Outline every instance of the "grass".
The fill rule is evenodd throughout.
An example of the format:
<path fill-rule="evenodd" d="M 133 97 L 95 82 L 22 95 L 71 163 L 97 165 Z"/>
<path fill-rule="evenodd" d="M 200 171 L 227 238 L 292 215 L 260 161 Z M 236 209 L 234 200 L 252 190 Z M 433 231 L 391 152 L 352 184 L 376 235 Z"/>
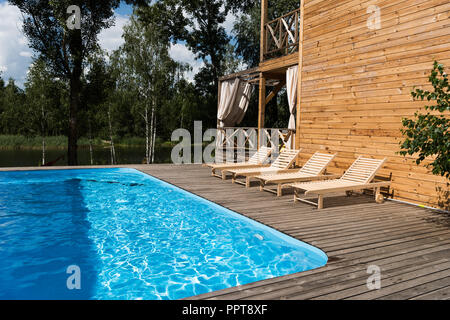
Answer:
<path fill-rule="evenodd" d="M 18 135 L 0 135 L 0 148 L 5 149 L 10 149 L 33 148 L 42 148 L 42 138 L 37 136 L 35 137 L 29 137 Z M 46 138 L 46 145 L 54 147 L 67 147 L 67 138 L 60 136 L 56 136 L 54 137 L 50 137 Z"/>
<path fill-rule="evenodd" d="M 20 135 L 0 135 L 0 149 L 31 149 L 42 148 L 42 137 L 38 136 L 32 137 L 28 137 Z M 121 138 L 117 137 L 115 140 L 115 146 L 145 146 L 145 138 L 139 137 L 125 137 Z M 66 148 L 68 143 L 66 136 L 50 136 L 45 139 L 47 148 Z M 103 140 L 99 138 L 95 138 L 93 141 L 93 146 L 105 146 L 109 145 L 109 141 Z M 85 138 L 80 138 L 77 144 L 81 147 L 89 145 L 89 139 Z"/>

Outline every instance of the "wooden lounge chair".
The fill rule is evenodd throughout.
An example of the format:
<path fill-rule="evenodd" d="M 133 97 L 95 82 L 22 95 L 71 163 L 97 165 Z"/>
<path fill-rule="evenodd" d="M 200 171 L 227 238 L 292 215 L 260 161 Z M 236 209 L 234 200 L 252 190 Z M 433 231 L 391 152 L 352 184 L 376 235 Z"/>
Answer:
<path fill-rule="evenodd" d="M 323 196 L 326 194 L 344 191 L 349 195 L 352 192 L 367 189 L 375 189 L 375 198 L 378 203 L 382 202 L 384 199 L 380 192 L 380 188 L 390 186 L 390 181 L 378 182 L 372 182 L 376 174 L 384 164 L 387 159 L 386 158 L 382 160 L 360 157 L 359 157 L 345 173 L 340 179 L 299 183 L 290 184 L 289 186 L 294 187 L 294 202 L 300 201 L 317 206 L 319 210 L 323 208 Z M 305 195 L 312 194 L 318 195 L 318 199 L 317 204 L 308 200 L 299 198 L 299 190 L 305 190 Z"/>
<path fill-rule="evenodd" d="M 211 164 L 206 165 L 211 168 L 211 172 L 212 176 L 216 176 L 225 180 L 227 176 L 223 170 L 227 169 L 246 169 L 253 168 L 268 167 L 270 164 L 265 164 L 272 152 L 272 148 L 263 146 L 247 160 L 249 161 L 239 163 L 233 163 Z M 222 170 L 222 174 L 220 175 L 216 174 L 216 170 Z"/>
<path fill-rule="evenodd" d="M 276 160 L 268 167 L 259 168 L 243 169 L 231 169 L 233 170 L 225 169 L 226 173 L 232 173 L 232 183 L 237 183 L 244 184 L 248 189 L 250 186 L 250 180 L 252 176 L 260 175 L 266 173 L 279 173 L 286 172 L 295 162 L 301 150 L 287 149 L 283 149 L 280 153 Z M 246 177 L 245 183 L 236 180 L 239 176 Z"/>
<path fill-rule="evenodd" d="M 284 184 L 291 182 L 301 182 L 337 178 L 341 175 L 328 175 L 324 174 L 328 166 L 336 156 L 336 154 L 325 154 L 317 152 L 307 161 L 301 169 L 290 170 L 290 172 L 270 174 L 264 174 L 252 177 L 260 181 L 260 190 L 276 193 L 278 197 L 282 197 L 282 189 Z M 277 184 L 277 191 L 265 187 L 269 184 Z"/>

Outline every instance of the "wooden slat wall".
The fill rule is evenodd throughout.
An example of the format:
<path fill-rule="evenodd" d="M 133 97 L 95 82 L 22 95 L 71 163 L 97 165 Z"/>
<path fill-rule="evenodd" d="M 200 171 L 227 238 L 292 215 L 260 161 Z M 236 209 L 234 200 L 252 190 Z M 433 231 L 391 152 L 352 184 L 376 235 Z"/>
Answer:
<path fill-rule="evenodd" d="M 329 171 L 335 173 L 342 173 L 360 154 L 379 158 L 388 157 L 388 161 L 381 173 L 385 177 L 392 175 L 394 198 L 424 205 L 449 209 L 449 180 L 432 175 L 425 167 L 416 165 L 413 158 L 404 158 L 398 154 L 401 139 L 402 117 L 413 117 L 415 112 L 424 106 L 425 102 L 413 102 L 410 93 L 414 85 L 429 88 L 428 79 L 434 60 L 444 63 L 450 73 L 450 0 L 333 0 L 305 0 L 305 9 L 300 123 L 298 123 L 298 147 L 304 149 L 303 162 L 316 151 L 326 151 L 339 154 Z M 371 4 L 381 8 L 381 30 L 371 30 L 366 26 L 369 15 L 366 10 Z"/>

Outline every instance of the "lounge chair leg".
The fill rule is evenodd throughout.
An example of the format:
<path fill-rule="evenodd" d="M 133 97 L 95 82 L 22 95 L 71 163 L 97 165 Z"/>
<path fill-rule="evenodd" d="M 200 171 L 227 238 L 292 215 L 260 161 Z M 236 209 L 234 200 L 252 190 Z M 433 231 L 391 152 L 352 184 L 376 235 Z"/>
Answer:
<path fill-rule="evenodd" d="M 277 196 L 280 197 L 282 196 L 282 184 L 278 184 L 277 189 Z"/>
<path fill-rule="evenodd" d="M 232 176 L 232 182 L 234 185 L 236 180 L 236 176 L 234 173 Z"/>
<path fill-rule="evenodd" d="M 323 208 L 323 195 L 319 195 L 318 198 L 318 210 L 324 209 Z"/>
<path fill-rule="evenodd" d="M 260 182 L 260 191 L 264 191 L 264 183 L 261 179 Z"/>
<path fill-rule="evenodd" d="M 246 185 L 245 183 L 246 188 L 250 188 L 250 177 L 246 177 Z"/>
<path fill-rule="evenodd" d="M 380 191 L 380 187 L 377 187 L 375 193 L 375 199 L 378 204 L 380 204 L 384 203 L 384 198 Z"/>
<path fill-rule="evenodd" d="M 294 203 L 297 203 L 298 201 L 298 190 L 296 189 L 294 189 Z"/>
<path fill-rule="evenodd" d="M 224 171 L 222 171 L 222 180 L 226 180 L 226 172 Z"/>
<path fill-rule="evenodd" d="M 211 172 L 211 176 L 215 176 L 215 169 L 212 169 Z"/>

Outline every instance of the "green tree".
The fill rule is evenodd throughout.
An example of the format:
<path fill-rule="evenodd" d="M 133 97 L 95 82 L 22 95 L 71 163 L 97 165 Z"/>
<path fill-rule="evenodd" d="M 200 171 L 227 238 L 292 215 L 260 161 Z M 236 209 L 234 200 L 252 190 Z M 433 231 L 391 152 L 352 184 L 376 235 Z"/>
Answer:
<path fill-rule="evenodd" d="M 39 135 L 42 139 L 42 164 L 46 164 L 46 138 L 52 131 L 57 132 L 61 123 L 61 114 L 65 114 L 66 107 L 63 103 L 63 96 L 65 92 L 64 84 L 58 79 L 53 78 L 51 71 L 43 60 L 39 59 L 34 61 L 28 72 L 27 79 L 25 84 L 26 102 L 26 113 L 22 115 L 26 121 L 26 125 L 31 135 Z"/>
<path fill-rule="evenodd" d="M 124 88 L 128 91 L 135 92 L 138 98 L 135 102 L 131 104 L 131 109 L 134 114 L 144 122 L 146 142 L 146 152 L 145 156 L 147 164 L 153 162 L 156 142 L 158 115 L 165 106 L 171 91 L 174 85 L 176 76 L 184 67 L 172 60 L 169 54 L 169 43 L 167 38 L 159 30 L 158 25 L 144 23 L 132 15 L 129 25 L 124 28 L 124 33 L 123 37 L 125 41 L 121 47 L 114 55 L 112 59 L 117 75 L 117 88 Z"/>
<path fill-rule="evenodd" d="M 93 137 L 95 136 L 109 139 L 111 148 L 111 164 L 116 164 L 116 158 L 113 133 L 116 132 L 117 122 L 113 120 L 122 118 L 115 115 L 115 103 L 110 101 L 111 96 L 115 94 L 115 79 L 105 58 L 107 53 L 99 49 L 88 57 L 89 69 L 84 80 L 85 82 L 82 97 L 84 122 L 86 125 L 86 130 L 89 141 L 90 157 L 91 164 L 94 164 L 93 147 Z"/>
<path fill-rule="evenodd" d="M 18 134 L 29 135 L 27 119 L 23 116 L 26 112 L 25 101 L 26 97 L 24 91 L 18 87 L 13 79 L 9 79 L 8 83 L 2 90 L 0 112 L 0 133 L 10 135 Z"/>
<path fill-rule="evenodd" d="M 30 47 L 35 50 L 51 69 L 53 76 L 69 82 L 70 96 L 68 142 L 68 165 L 77 165 L 77 143 L 79 135 L 78 128 L 78 113 L 81 103 L 82 81 L 81 82 L 87 55 L 98 47 L 98 35 L 100 31 L 114 24 L 114 9 L 120 5 L 120 0 L 99 0 L 95 1 L 69 0 L 8 0 L 11 4 L 17 6 L 24 15 L 23 31 L 28 39 Z M 67 21 L 69 17 L 67 11 L 70 5 L 77 5 L 81 10 L 81 29 L 69 29 Z"/>
<path fill-rule="evenodd" d="M 141 8 L 138 12 L 140 19 L 146 23 L 158 26 L 165 37 L 174 43 L 183 42 L 194 53 L 197 59 L 202 60 L 204 65 L 194 78 L 197 91 L 203 101 L 199 105 L 202 110 L 201 115 L 207 126 L 216 126 L 217 95 L 218 79 L 226 72 L 228 67 L 233 64 L 229 59 L 230 55 L 227 55 L 231 38 L 226 32 L 224 25 L 227 16 L 231 9 L 226 0 L 162 0 L 157 2 L 149 1 L 147 8 Z"/>
<path fill-rule="evenodd" d="M 181 128 L 186 129 L 193 133 L 195 120 L 202 119 L 202 103 L 203 99 L 199 97 L 194 84 L 185 79 L 181 79 L 176 82 L 173 95 L 167 105 L 166 112 L 161 115 L 163 123 L 165 124 L 170 131 L 166 130 L 164 135 L 168 141 L 169 140 L 174 129 Z"/>
<path fill-rule="evenodd" d="M 433 161 L 427 166 L 432 168 L 432 174 L 445 176 L 450 179 L 450 120 L 449 116 L 450 106 L 450 86 L 447 73 L 446 73 L 442 64 L 435 62 L 429 80 L 435 91 L 430 91 L 417 89 L 411 93 L 412 97 L 416 99 L 431 101 L 435 101 L 435 105 L 426 105 L 424 109 L 429 111 L 426 114 L 415 112 L 415 119 L 403 119 L 403 127 L 402 132 L 406 138 L 401 144 L 401 155 L 412 155 L 419 154 L 416 162 L 419 166 L 427 157 L 433 157 Z"/>
<path fill-rule="evenodd" d="M 2 73 L 0 70 L 0 134 L 2 133 L 2 129 L 1 124 L 2 112 L 3 114 L 5 107 L 3 99 L 4 100 L 5 83 L 2 77 Z"/>

